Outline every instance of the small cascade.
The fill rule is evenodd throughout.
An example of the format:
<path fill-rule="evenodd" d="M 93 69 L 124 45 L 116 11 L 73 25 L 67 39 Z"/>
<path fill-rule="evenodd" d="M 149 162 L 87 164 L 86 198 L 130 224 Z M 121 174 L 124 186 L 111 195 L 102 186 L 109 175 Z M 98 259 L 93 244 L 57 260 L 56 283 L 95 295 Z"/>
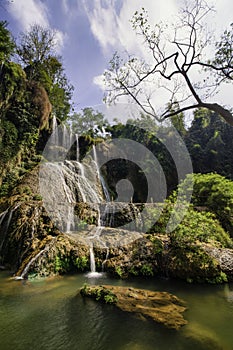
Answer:
<path fill-rule="evenodd" d="M 93 147 L 93 156 L 96 167 L 97 172 L 98 176 L 99 179 L 105 196 L 106 201 L 109 202 L 110 202 L 110 197 L 106 183 L 103 176 L 102 175 L 99 169 L 98 161 L 97 157 L 96 148 L 94 144 Z"/>
<path fill-rule="evenodd" d="M 38 258 L 50 249 L 52 244 L 53 244 L 56 239 L 55 237 L 52 241 L 53 242 L 49 242 L 49 244 L 45 246 L 45 248 L 43 249 L 32 258 L 25 267 L 23 271 L 20 276 L 16 276 L 15 279 L 16 280 L 20 280 L 24 279 L 27 275 L 30 268 L 35 262 Z"/>
<path fill-rule="evenodd" d="M 91 272 L 87 273 L 86 277 L 91 278 L 99 278 L 103 276 L 103 274 L 99 272 L 96 272 L 95 258 L 94 251 L 93 243 L 91 243 L 90 246 L 90 271 Z"/>
<path fill-rule="evenodd" d="M 91 245 L 90 248 L 90 269 L 92 273 L 95 273 L 96 271 L 95 258 L 94 254 L 93 245 Z"/>
<path fill-rule="evenodd" d="M 62 126 L 62 136 L 61 138 L 62 142 L 61 146 L 67 150 L 68 152 L 72 145 L 72 134 L 66 126 L 64 123 Z"/>
<path fill-rule="evenodd" d="M 5 218 L 9 210 L 9 208 L 7 209 L 0 214 L 0 227 Z"/>
<path fill-rule="evenodd" d="M 79 161 L 79 143 L 78 134 L 75 134 L 76 148 L 76 159 L 78 163 Z"/>
<path fill-rule="evenodd" d="M 102 272 L 104 272 L 105 266 L 106 263 L 109 257 L 109 249 L 107 246 L 106 251 L 106 255 L 105 259 L 102 264 Z"/>
<path fill-rule="evenodd" d="M 1 214 L 0 221 L 0 227 L 3 223 L 3 236 L 1 238 L 0 249 L 0 253 L 1 251 L 3 246 L 9 229 L 12 218 L 12 216 L 14 212 L 21 204 L 21 202 L 17 204 L 12 208 L 11 209 L 9 208 Z M 4 220 L 7 216 L 7 218 L 6 224 L 4 224 Z M 7 215 L 7 213 L 8 214 L 8 218 Z"/>
<path fill-rule="evenodd" d="M 58 129 L 57 119 L 56 119 L 55 115 L 53 115 L 52 124 L 52 128 L 51 143 L 55 145 L 58 145 L 59 140 Z"/>

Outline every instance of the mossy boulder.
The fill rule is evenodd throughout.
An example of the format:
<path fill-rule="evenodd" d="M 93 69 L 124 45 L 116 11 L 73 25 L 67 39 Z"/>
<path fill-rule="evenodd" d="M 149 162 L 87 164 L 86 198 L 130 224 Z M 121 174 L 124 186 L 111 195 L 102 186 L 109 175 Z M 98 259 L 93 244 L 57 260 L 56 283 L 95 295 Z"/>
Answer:
<path fill-rule="evenodd" d="M 185 303 L 174 295 L 166 292 L 157 292 L 129 287 L 123 287 L 107 285 L 93 286 L 86 285 L 79 291 L 83 297 L 90 297 L 97 301 L 113 304 L 122 311 L 132 313 L 142 319 L 148 319 L 154 322 L 159 323 L 169 328 L 178 330 L 188 322 L 183 318 L 183 314 L 186 309 Z"/>

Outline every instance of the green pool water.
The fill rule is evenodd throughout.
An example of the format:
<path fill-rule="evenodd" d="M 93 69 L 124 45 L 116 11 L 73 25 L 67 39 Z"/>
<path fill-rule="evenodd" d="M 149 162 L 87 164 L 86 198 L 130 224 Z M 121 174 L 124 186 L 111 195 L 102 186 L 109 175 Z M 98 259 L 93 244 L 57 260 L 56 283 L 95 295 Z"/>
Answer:
<path fill-rule="evenodd" d="M 233 349 L 233 284 L 215 286 L 211 285 L 193 285 L 171 280 L 145 280 L 137 279 L 125 281 L 109 278 L 104 275 L 99 278 L 89 278 L 85 275 L 79 275 L 27 281 L 15 281 L 11 279 L 9 274 L 5 272 L 0 272 L 0 350 L 121 350 L 170 350 L 192 350 L 221 349 L 226 350 Z M 186 301 L 188 309 L 185 313 L 185 317 L 188 321 L 188 325 L 183 327 L 180 331 L 169 330 L 151 322 L 138 319 L 131 315 L 122 312 L 110 305 L 103 305 L 88 299 L 83 299 L 78 294 L 78 289 L 85 283 L 122 285 L 171 292 Z"/>

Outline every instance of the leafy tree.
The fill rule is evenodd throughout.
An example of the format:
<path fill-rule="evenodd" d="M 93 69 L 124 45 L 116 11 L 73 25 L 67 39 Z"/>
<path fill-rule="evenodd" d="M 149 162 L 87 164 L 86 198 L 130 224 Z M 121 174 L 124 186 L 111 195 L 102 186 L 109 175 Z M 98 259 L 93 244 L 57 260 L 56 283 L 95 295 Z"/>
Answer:
<path fill-rule="evenodd" d="M 200 206 L 207 207 L 209 211 L 213 212 L 222 225 L 225 230 L 227 230 L 233 237 L 233 181 L 231 181 L 218 174 L 210 173 L 208 174 L 191 174 L 187 176 L 183 183 L 179 185 L 179 190 L 181 194 L 183 190 L 183 195 L 184 201 L 186 196 L 187 188 L 186 184 L 192 176 L 194 180 L 194 185 L 192 195 L 192 202 L 194 206 Z"/>
<path fill-rule="evenodd" d="M 233 166 L 232 162 L 233 144 L 233 127 L 220 118 L 217 114 L 206 109 L 200 109 L 195 111 L 192 123 L 186 134 L 184 139 L 190 154 L 192 160 L 194 172 L 206 173 L 216 171 L 216 172 L 233 180 Z"/>
<path fill-rule="evenodd" d="M 218 78 L 218 83 L 223 82 L 221 81 L 230 82 L 233 80 L 233 23 L 231 23 L 230 28 L 231 29 L 226 29 L 221 37 L 219 42 L 216 43 L 216 48 L 215 57 L 213 61 L 208 63 L 207 68 L 209 68 L 215 71 Z"/>
<path fill-rule="evenodd" d="M 150 25 L 147 12 L 143 7 L 141 11 L 136 11 L 132 19 L 132 25 L 137 35 L 141 36 L 145 50 L 151 54 L 147 61 L 143 58 L 130 55 L 123 60 L 116 52 L 110 62 L 109 68 L 104 74 L 107 91 L 104 99 L 108 103 L 112 103 L 122 96 L 127 96 L 141 107 L 144 113 L 148 114 L 160 121 L 191 109 L 204 107 L 219 114 L 229 123 L 233 125 L 233 117 L 231 111 L 217 103 L 208 102 L 208 100 L 222 81 L 232 82 L 232 25 L 229 31 L 225 31 L 220 40 L 216 45 L 216 55 L 212 60 L 206 60 L 204 54 L 205 49 L 211 42 L 206 23 L 207 17 L 214 9 L 204 0 L 187 1 L 181 10 L 179 20 L 170 28 L 164 23 L 157 23 L 153 26 Z M 154 102 L 153 97 L 162 90 L 167 97 L 169 104 L 162 110 L 157 107 L 158 101 Z M 200 82 L 193 80 L 193 72 L 197 73 L 201 70 Z M 212 76 L 217 75 L 223 79 L 210 80 Z M 174 35 L 170 36 L 172 31 Z"/>
<path fill-rule="evenodd" d="M 73 86 L 69 83 L 64 71 L 64 69 L 61 61 L 61 57 L 56 55 L 55 52 L 56 47 L 55 32 L 49 29 L 45 29 L 39 25 L 34 24 L 27 33 L 22 33 L 20 37 L 20 42 L 17 47 L 17 53 L 24 66 L 25 71 L 28 79 L 34 81 L 41 83 L 46 90 L 53 107 L 53 112 L 59 120 L 65 120 L 70 112 L 71 106 L 70 101 L 72 97 Z"/>
<path fill-rule="evenodd" d="M 25 66 L 29 66 L 36 62 L 45 62 L 51 55 L 55 55 L 55 32 L 49 29 L 46 29 L 41 26 L 37 24 L 31 26 L 29 31 L 25 33 L 21 33 L 20 38 L 20 43 L 17 47 L 17 53 Z"/>
<path fill-rule="evenodd" d="M 7 28 L 7 22 L 5 21 L 0 21 L 0 64 L 3 65 L 5 61 L 9 60 L 10 57 L 14 52 L 15 45 L 10 33 L 8 29 Z"/>
<path fill-rule="evenodd" d="M 103 114 L 97 111 L 94 111 L 92 107 L 88 107 L 83 109 L 81 113 L 75 113 L 70 116 L 69 119 L 71 123 L 71 127 L 73 132 L 79 135 L 92 134 L 96 132 L 101 131 L 102 127 L 104 127 L 108 126 L 108 122 L 105 118 Z"/>

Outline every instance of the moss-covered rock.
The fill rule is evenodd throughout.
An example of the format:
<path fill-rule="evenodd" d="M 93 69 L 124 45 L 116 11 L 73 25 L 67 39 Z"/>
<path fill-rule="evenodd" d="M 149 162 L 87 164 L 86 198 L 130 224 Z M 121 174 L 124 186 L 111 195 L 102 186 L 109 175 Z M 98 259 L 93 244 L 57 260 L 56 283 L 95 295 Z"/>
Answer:
<path fill-rule="evenodd" d="M 185 303 L 172 294 L 165 292 L 157 292 L 129 287 L 123 287 L 107 285 L 93 286 L 86 285 L 79 291 L 83 297 L 89 297 L 102 302 L 115 305 L 116 307 L 125 312 L 132 313 L 138 317 L 145 319 L 149 319 L 157 323 L 163 324 L 166 327 L 178 330 L 188 322 L 183 318 L 183 313 L 186 309 Z"/>

